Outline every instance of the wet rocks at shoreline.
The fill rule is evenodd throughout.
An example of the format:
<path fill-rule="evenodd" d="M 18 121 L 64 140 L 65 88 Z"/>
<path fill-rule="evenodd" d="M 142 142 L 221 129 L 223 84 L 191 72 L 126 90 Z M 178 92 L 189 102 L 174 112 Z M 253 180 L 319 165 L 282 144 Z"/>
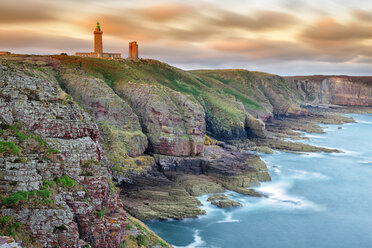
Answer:
<path fill-rule="evenodd" d="M 242 204 L 236 201 L 230 200 L 226 195 L 222 194 L 213 194 L 206 200 L 208 201 L 212 204 L 220 208 L 224 208 L 239 207 L 243 206 Z"/>

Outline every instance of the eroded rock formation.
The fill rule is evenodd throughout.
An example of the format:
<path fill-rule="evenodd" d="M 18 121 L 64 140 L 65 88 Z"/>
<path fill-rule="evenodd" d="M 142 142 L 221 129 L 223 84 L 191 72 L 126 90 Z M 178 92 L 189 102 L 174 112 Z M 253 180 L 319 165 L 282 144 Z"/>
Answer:
<path fill-rule="evenodd" d="M 303 103 L 310 104 L 331 104 L 349 106 L 372 106 L 372 77 L 361 77 L 339 76 L 310 76 L 308 77 L 304 76 L 302 77 L 290 77 L 286 79 L 291 85 L 293 90 L 301 100 Z"/>

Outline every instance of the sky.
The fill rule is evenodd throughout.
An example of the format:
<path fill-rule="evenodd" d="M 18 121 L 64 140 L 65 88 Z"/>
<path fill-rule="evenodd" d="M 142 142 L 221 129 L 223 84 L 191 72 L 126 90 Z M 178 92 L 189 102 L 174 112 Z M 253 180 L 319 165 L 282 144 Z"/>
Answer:
<path fill-rule="evenodd" d="M 157 59 L 183 69 L 226 69 L 235 68 L 267 72 L 282 75 L 344 74 L 353 75 L 372 75 L 372 1 L 352 0 L 222 0 L 64 0 L 0 0 L 0 49 L 14 53 L 39 54 L 58 54 L 64 52 L 72 55 L 76 52 L 93 52 L 93 32 L 96 22 L 100 21 L 103 34 L 104 52 L 120 52 L 125 58 L 128 54 L 128 42 L 138 41 L 140 57 Z"/>

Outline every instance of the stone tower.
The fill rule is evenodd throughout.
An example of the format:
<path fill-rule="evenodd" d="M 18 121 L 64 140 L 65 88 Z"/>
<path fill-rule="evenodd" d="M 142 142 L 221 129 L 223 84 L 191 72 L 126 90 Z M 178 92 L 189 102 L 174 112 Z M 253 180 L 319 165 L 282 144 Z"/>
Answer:
<path fill-rule="evenodd" d="M 132 41 L 134 42 L 130 42 L 129 45 L 129 54 L 128 58 L 133 59 L 138 59 L 138 45 L 136 41 Z"/>
<path fill-rule="evenodd" d="M 103 53 L 103 49 L 102 36 L 103 33 L 100 28 L 100 24 L 101 23 L 97 22 L 97 25 L 94 31 L 94 52 L 97 53 L 97 57 L 101 57 L 102 53 Z"/>

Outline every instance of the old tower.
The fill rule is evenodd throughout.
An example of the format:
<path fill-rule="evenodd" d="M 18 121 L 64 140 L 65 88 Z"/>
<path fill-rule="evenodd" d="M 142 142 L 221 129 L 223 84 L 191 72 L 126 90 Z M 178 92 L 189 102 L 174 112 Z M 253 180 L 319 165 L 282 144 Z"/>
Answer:
<path fill-rule="evenodd" d="M 102 35 L 103 33 L 100 28 L 100 24 L 98 21 L 95 29 L 94 32 L 94 52 L 98 54 L 98 57 L 102 57 L 99 55 L 103 53 Z"/>
<path fill-rule="evenodd" d="M 136 41 L 132 41 L 134 42 L 130 42 L 129 45 L 129 54 L 128 58 L 133 59 L 138 59 L 138 45 Z"/>
<path fill-rule="evenodd" d="M 111 53 L 103 52 L 103 48 L 102 35 L 103 33 L 100 27 L 100 23 L 98 21 L 96 24 L 96 27 L 94 31 L 94 52 L 77 52 L 76 51 L 75 56 L 89 57 L 103 58 L 112 59 L 117 59 L 121 58 L 121 53 Z"/>

